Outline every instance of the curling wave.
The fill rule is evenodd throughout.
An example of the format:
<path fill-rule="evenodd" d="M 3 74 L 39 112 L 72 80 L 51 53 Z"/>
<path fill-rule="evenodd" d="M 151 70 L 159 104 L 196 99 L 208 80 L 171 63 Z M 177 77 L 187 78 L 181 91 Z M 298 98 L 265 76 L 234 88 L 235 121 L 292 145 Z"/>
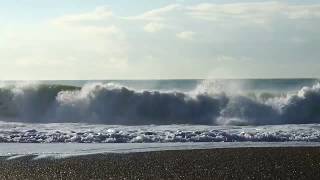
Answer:
<path fill-rule="evenodd" d="M 252 94 L 233 94 L 222 92 L 209 93 L 208 91 L 194 92 L 173 92 L 151 91 L 140 91 L 109 83 L 108 84 L 96 83 L 94 84 L 87 84 L 80 88 L 71 86 L 33 84 L 4 86 L 0 88 L 0 112 L 1 120 L 6 121 L 33 122 L 45 123 L 54 122 L 77 122 L 111 124 L 135 125 L 148 124 L 193 124 L 216 125 L 255 125 L 278 124 L 295 124 L 320 123 L 320 84 L 316 84 L 311 87 L 305 87 L 294 94 L 280 95 L 268 93 Z"/>

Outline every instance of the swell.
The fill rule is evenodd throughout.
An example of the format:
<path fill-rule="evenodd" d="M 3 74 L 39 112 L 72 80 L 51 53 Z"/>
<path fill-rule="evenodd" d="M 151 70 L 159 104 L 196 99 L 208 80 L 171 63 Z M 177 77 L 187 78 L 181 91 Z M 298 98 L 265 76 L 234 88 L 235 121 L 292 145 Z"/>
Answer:
<path fill-rule="evenodd" d="M 106 84 L 96 83 L 94 84 L 88 84 L 81 87 L 54 85 L 19 85 L 5 86 L 0 89 L 0 112 L 1 120 L 8 121 L 31 122 L 47 123 L 54 122 L 77 122 L 111 124 L 135 125 L 148 124 L 193 124 L 216 125 L 254 125 L 277 124 L 295 124 L 320 123 L 320 85 L 316 84 L 311 87 L 305 87 L 293 94 L 281 95 L 268 93 L 256 94 L 236 94 L 221 92 L 200 91 L 187 93 L 183 92 L 140 91 L 113 84 Z"/>

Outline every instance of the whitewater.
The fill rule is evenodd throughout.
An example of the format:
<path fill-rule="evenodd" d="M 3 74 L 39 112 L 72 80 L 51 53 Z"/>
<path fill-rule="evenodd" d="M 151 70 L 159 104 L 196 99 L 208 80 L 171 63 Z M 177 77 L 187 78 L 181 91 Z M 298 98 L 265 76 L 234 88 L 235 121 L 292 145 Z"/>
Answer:
<path fill-rule="evenodd" d="M 264 89 L 242 88 L 250 85 L 242 84 L 235 80 L 231 82 L 225 81 L 211 81 L 205 80 L 190 90 L 179 90 L 176 84 L 172 82 L 171 89 L 166 90 L 160 89 L 136 89 L 117 83 L 110 82 L 106 83 L 98 82 L 86 83 L 80 86 L 38 83 L 18 83 L 2 85 L 0 89 L 0 117 L 2 121 L 13 122 L 40 123 L 84 123 L 118 125 L 147 125 L 154 124 L 159 125 L 182 124 L 213 125 L 265 125 L 318 123 L 320 119 L 320 84 L 316 82 L 307 86 L 300 86 L 299 81 L 295 82 L 297 87 L 292 87 L 292 80 L 282 84 L 274 80 L 273 84 L 269 82 L 269 86 L 277 86 L 270 90 L 268 86 Z M 262 85 L 264 80 L 260 80 Z"/>
<path fill-rule="evenodd" d="M 227 147 L 276 146 L 318 146 L 320 141 L 320 85 L 318 79 L 270 79 L 268 80 L 167 80 L 121 81 L 72 81 L 2 82 L 0 86 L 0 155 L 14 154 L 16 156 L 25 152 L 16 150 L 27 149 L 31 147 L 30 154 L 40 154 L 39 147 L 41 152 L 47 152 L 51 144 L 68 144 L 69 151 L 63 146 L 58 150 L 49 153 L 57 154 L 68 151 L 71 155 L 79 152 L 92 153 L 96 150 L 108 152 L 127 152 L 135 149 L 139 151 L 206 148 Z M 84 143 L 89 145 L 75 145 Z M 49 144 L 41 146 L 35 144 Z"/>

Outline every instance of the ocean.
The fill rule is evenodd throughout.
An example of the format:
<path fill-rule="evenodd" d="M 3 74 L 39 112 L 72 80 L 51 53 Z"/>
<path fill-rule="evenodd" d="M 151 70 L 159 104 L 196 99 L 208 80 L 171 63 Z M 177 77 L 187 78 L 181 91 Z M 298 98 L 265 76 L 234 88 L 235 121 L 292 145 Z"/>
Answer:
<path fill-rule="evenodd" d="M 309 142 L 316 143 L 320 142 L 320 85 L 318 79 L 230 79 L 228 80 L 140 80 L 54 81 L 4 81 L 0 83 L 0 147 L 8 146 L 13 143 L 50 144 L 54 143 L 73 144 L 85 143 L 114 144 L 108 147 L 119 147 L 115 144 L 129 144 L 123 146 L 129 148 L 137 143 L 146 143 L 142 147 L 154 148 L 153 143 L 165 147 L 180 147 L 185 146 L 192 147 L 199 143 L 200 147 L 214 143 L 222 147 L 233 143 L 237 146 L 245 145 L 251 142 L 270 143 L 305 144 Z"/>

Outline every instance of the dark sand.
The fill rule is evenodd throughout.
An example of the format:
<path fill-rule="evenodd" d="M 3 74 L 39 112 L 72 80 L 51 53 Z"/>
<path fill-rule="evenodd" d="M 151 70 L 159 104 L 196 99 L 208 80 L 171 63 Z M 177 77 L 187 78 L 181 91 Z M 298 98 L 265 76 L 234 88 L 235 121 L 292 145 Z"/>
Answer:
<path fill-rule="evenodd" d="M 289 148 L 245 148 L 223 149 L 197 150 L 173 151 L 147 152 L 144 153 L 92 155 L 62 159 L 51 159 L 32 160 L 33 157 L 27 157 L 6 161 L 4 157 L 0 158 L 0 179 L 320 179 L 320 148 L 305 147 L 303 148 Z"/>

